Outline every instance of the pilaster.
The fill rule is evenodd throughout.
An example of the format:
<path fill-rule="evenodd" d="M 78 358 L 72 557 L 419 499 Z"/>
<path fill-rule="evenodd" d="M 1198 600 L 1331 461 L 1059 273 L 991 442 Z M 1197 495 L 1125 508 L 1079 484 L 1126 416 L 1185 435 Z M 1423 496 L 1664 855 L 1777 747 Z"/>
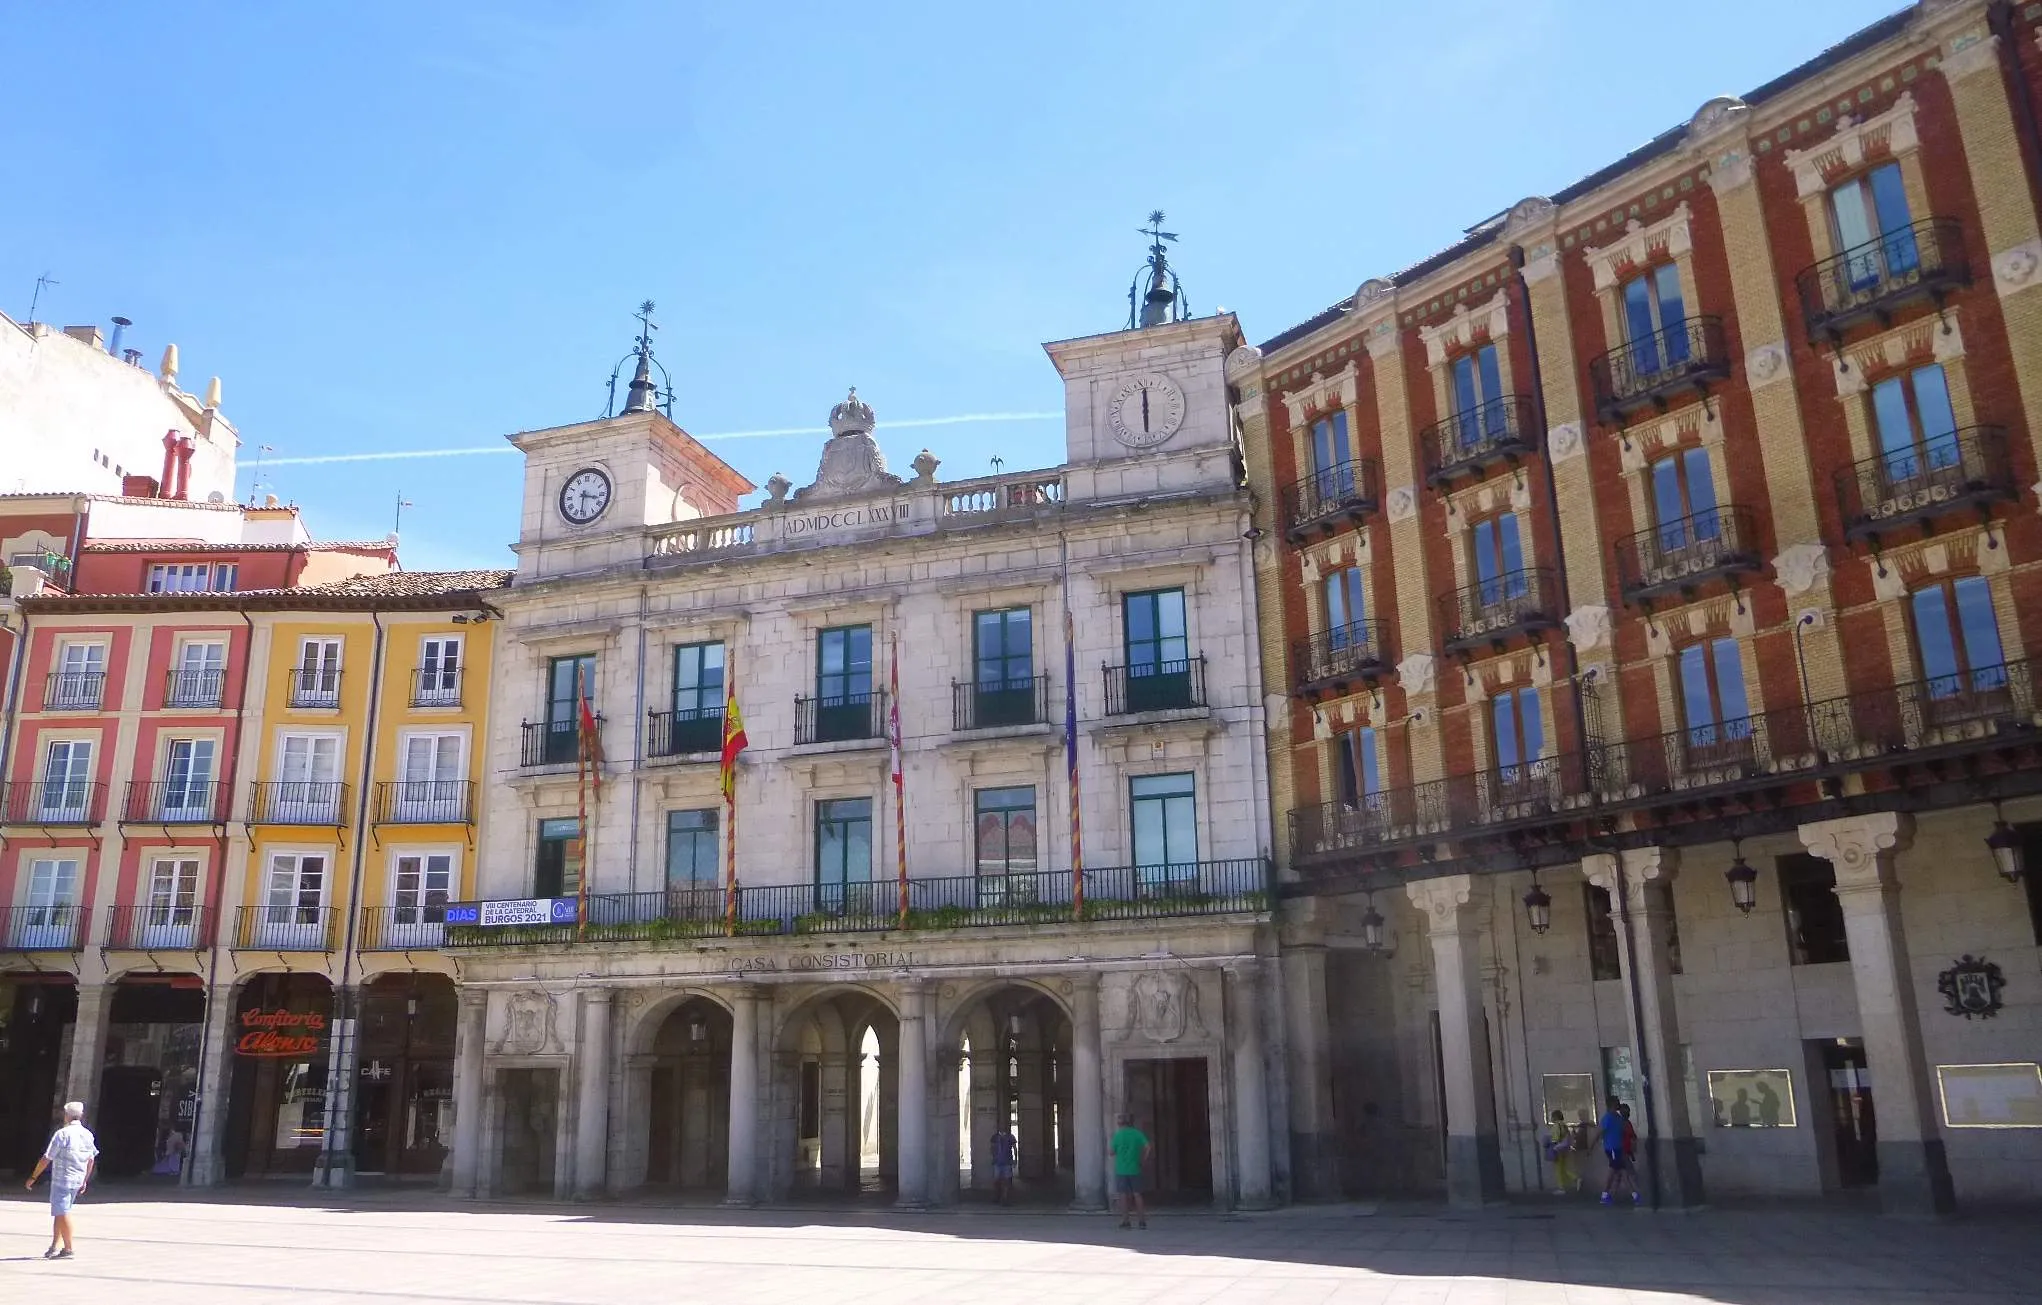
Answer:
<path fill-rule="evenodd" d="M 1260 962 L 1230 966 L 1225 973 L 1230 1001 L 1229 1019 L 1233 1027 L 1233 1080 L 1237 1202 L 1241 1209 L 1267 1209 L 1271 1204 L 1270 1118 L 1262 1026 Z"/>
<path fill-rule="evenodd" d="M 1326 982 L 1326 948 L 1321 942 L 1285 945 L 1281 958 L 1289 1067 L 1288 1071 L 1291 1163 L 1295 1193 L 1301 1199 L 1336 1199 L 1340 1194 L 1338 1139 L 1332 1109 L 1330 1027 Z"/>
<path fill-rule="evenodd" d="M 1073 988 L 1073 1084 L 1072 1103 L 1074 1130 L 1074 1209 L 1090 1212 L 1106 1208 L 1104 1161 L 1108 1135 L 1105 1128 L 1099 982 L 1096 972 L 1069 975 Z"/>
<path fill-rule="evenodd" d="M 757 1199 L 759 1064 L 759 992 L 748 986 L 740 986 L 731 994 L 732 1025 L 727 1122 L 727 1205 L 748 1206 Z"/>
<path fill-rule="evenodd" d="M 231 1048 L 235 1000 L 233 985 L 223 984 L 208 989 L 199 1073 L 197 1107 L 184 1182 L 186 1186 L 207 1187 L 220 1185 L 225 1178 L 221 1139 L 230 1093 Z"/>
<path fill-rule="evenodd" d="M 486 990 L 464 989 L 459 992 L 456 1034 L 455 1076 L 455 1119 L 452 1176 L 453 1195 L 472 1199 L 478 1195 L 482 1125 L 484 1114 L 484 1065 L 488 1003 Z"/>
<path fill-rule="evenodd" d="M 929 1058 L 928 1053 L 929 994 L 927 983 L 914 979 L 898 985 L 900 1006 L 896 1097 L 897 1119 L 896 1147 L 898 1192 L 897 1205 L 918 1209 L 928 1203 Z"/>
<path fill-rule="evenodd" d="M 1462 874 L 1417 881 L 1405 885 L 1410 900 L 1425 917 L 1432 951 L 1439 1016 L 1447 1146 L 1446 1173 L 1449 1203 L 1470 1209 L 1504 1198 L 1504 1178 L 1499 1147 L 1490 1052 L 1481 993 L 1479 931 L 1471 876 Z"/>
<path fill-rule="evenodd" d="M 609 1133 L 610 1029 L 613 991 L 597 987 L 581 989 L 578 1018 L 580 1047 L 577 1063 L 577 1100 L 573 1193 L 577 1199 L 592 1199 L 604 1195 L 607 1184 L 607 1148 Z"/>

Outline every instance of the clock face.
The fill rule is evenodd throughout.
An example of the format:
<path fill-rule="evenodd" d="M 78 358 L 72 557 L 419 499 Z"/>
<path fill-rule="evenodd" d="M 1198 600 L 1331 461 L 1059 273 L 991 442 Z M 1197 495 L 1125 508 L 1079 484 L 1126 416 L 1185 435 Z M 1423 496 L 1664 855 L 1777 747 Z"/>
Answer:
<path fill-rule="evenodd" d="M 1130 379 L 1117 390 L 1110 401 L 1108 414 L 1114 437 L 1124 444 L 1137 449 L 1151 448 L 1169 439 L 1181 426 L 1185 413 L 1185 397 L 1181 389 L 1167 377 L 1157 374 L 1147 374 Z"/>
<path fill-rule="evenodd" d="M 560 513 L 568 522 L 579 525 L 591 523 L 606 510 L 611 498 L 611 482 L 604 472 L 595 468 L 586 468 L 573 474 L 562 487 L 559 502 Z"/>

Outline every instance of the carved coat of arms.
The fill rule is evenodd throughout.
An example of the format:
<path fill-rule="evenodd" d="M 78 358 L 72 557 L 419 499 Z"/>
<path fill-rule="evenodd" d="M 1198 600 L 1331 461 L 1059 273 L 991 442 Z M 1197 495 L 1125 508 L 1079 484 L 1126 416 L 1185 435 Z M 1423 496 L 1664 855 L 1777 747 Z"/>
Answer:
<path fill-rule="evenodd" d="M 1137 976 L 1130 989 L 1130 1024 L 1136 1033 L 1152 1041 L 1162 1043 L 1175 1042 L 1197 1026 L 1196 989 L 1186 974 L 1148 972 Z"/>
<path fill-rule="evenodd" d="M 1947 1012 L 1969 1019 L 1994 1017 L 2004 1004 L 2000 994 L 2006 983 L 2000 967 L 1995 963 L 1966 954 L 1938 975 L 1937 988 L 1945 998 Z"/>
<path fill-rule="evenodd" d="M 495 1049 L 497 1054 L 530 1055 L 543 1052 L 556 1041 L 556 1023 L 557 1004 L 552 994 L 541 991 L 521 991 L 512 995 L 507 1004 L 504 1032 Z"/>

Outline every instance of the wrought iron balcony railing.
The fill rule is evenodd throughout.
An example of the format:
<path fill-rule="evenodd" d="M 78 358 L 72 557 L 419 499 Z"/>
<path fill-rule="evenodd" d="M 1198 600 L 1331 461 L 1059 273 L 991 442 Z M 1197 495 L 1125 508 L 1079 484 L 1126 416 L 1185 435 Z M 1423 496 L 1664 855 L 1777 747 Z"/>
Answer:
<path fill-rule="evenodd" d="M 1343 520 L 1359 520 L 1378 509 L 1380 502 L 1380 473 L 1374 460 L 1358 459 L 1318 470 L 1281 489 L 1281 507 L 1286 535 L 1294 541 L 1304 538 L 1315 528 L 1331 529 Z"/>
<path fill-rule="evenodd" d="M 796 745 L 881 739 L 885 736 L 886 696 L 882 689 L 868 692 L 825 697 L 796 697 Z"/>
<path fill-rule="evenodd" d="M 83 908 L 73 904 L 0 907 L 0 952 L 77 952 L 84 948 Z"/>
<path fill-rule="evenodd" d="M 1515 462 L 1536 451 L 1538 435 L 1532 399 L 1525 395 L 1505 395 L 1455 414 L 1422 429 L 1419 436 L 1424 452 L 1428 484 L 1441 485 L 1463 475 L 1475 475 L 1500 462 Z"/>
<path fill-rule="evenodd" d="M 1850 326 L 1871 316 L 1886 321 L 1896 309 L 1911 301 L 1930 297 L 1938 303 L 1951 291 L 1969 283 L 1971 274 L 1961 226 L 1957 219 L 1933 217 L 1890 232 L 1817 263 L 1797 273 L 1796 284 L 1809 339 L 1835 338 Z"/>
<path fill-rule="evenodd" d="M 1308 695 L 1330 690 L 1337 691 L 1360 680 L 1371 678 L 1384 673 L 1388 665 L 1388 654 L 1381 640 L 1379 626 L 1373 622 L 1356 622 L 1319 632 L 1305 639 L 1294 641 L 1291 648 L 1292 692 Z"/>
<path fill-rule="evenodd" d="M 1706 391 L 1709 383 L 1729 377 L 1730 365 L 1721 318 L 1713 316 L 1696 316 L 1633 340 L 1590 360 L 1590 376 L 1598 416 L 1604 423 L 1617 424 L 1630 413 L 1645 406 L 1664 408 L 1671 397 L 1690 390 Z"/>
<path fill-rule="evenodd" d="M 329 709 L 338 707 L 342 672 L 338 667 L 318 666 L 300 666 L 289 671 L 288 705 L 293 708 Z"/>
<path fill-rule="evenodd" d="M 105 818 L 106 784 L 86 781 L 47 780 L 43 781 L 8 781 L 0 791 L 0 816 L 5 823 L 50 826 L 87 826 L 100 824 Z"/>
<path fill-rule="evenodd" d="M 106 945 L 113 950 L 130 951 L 168 950 L 197 951 L 210 947 L 214 943 L 213 917 L 211 907 L 191 902 L 114 905 L 108 908 Z"/>
<path fill-rule="evenodd" d="M 1104 668 L 1106 714 L 1110 716 L 1130 715 L 1150 712 L 1204 708 L 1208 705 L 1205 692 L 1205 658 L 1193 656 L 1181 661 L 1153 662 Z"/>
<path fill-rule="evenodd" d="M 1835 480 L 1845 537 L 1851 540 L 1874 536 L 1912 524 L 1924 524 L 1947 514 L 1972 509 L 1983 512 L 1996 502 L 2016 500 L 2019 494 L 2003 427 L 1976 426 L 1941 435 L 1907 449 L 1881 453 L 1837 472 Z"/>
<path fill-rule="evenodd" d="M 521 724 L 520 766 L 526 770 L 575 765 L 580 761 L 582 737 L 579 721 L 571 717 L 566 719 L 537 722 L 526 721 Z M 594 720 L 599 736 L 605 719 L 601 713 L 594 713 Z"/>
<path fill-rule="evenodd" d="M 102 706 L 106 677 L 104 672 L 55 672 L 46 677 L 43 709 L 47 711 L 97 711 Z"/>
<path fill-rule="evenodd" d="M 474 784 L 464 780 L 398 780 L 378 782 L 374 818 L 378 825 L 405 824 L 468 824 L 474 821 Z"/>
<path fill-rule="evenodd" d="M 250 824 L 309 826 L 341 826 L 348 818 L 348 785 L 339 781 L 257 781 L 251 785 Z"/>
<path fill-rule="evenodd" d="M 174 669 L 166 673 L 164 704 L 165 708 L 192 709 L 218 708 L 223 704 L 224 670 L 217 669 L 180 670 Z"/>
<path fill-rule="evenodd" d="M 1451 653 L 1486 644 L 1499 644 L 1557 626 L 1561 619 L 1556 578 L 1551 568 L 1535 567 L 1504 573 L 1440 597 L 1438 601 L 1444 648 Z"/>
<path fill-rule="evenodd" d="M 457 708 L 462 704 L 463 668 L 457 667 L 422 667 L 414 671 L 412 679 L 412 705 L 416 707 Z"/>
<path fill-rule="evenodd" d="M 123 819 L 130 823 L 168 824 L 213 823 L 226 819 L 219 808 L 224 789 L 217 781 L 176 780 L 172 781 L 129 781 Z"/>
<path fill-rule="evenodd" d="M 1040 675 L 1024 678 L 966 683 L 953 682 L 953 728 L 960 732 L 1044 724 L 1050 720 L 1048 676 Z"/>
<path fill-rule="evenodd" d="M 1644 602 L 1669 592 L 1690 590 L 1709 580 L 1760 570 L 1764 564 L 1752 511 L 1746 508 L 1726 505 L 1666 522 L 1618 540 L 1616 555 L 1619 584 L 1626 602 Z"/>
<path fill-rule="evenodd" d="M 277 903 L 239 907 L 233 946 L 239 950 L 298 952 L 329 952 L 334 950 L 334 909 L 324 904 Z"/>
<path fill-rule="evenodd" d="M 358 944 L 361 951 L 411 951 L 437 949 L 445 942 L 445 894 L 429 892 L 422 902 L 391 906 L 362 908 Z"/>
<path fill-rule="evenodd" d="M 722 745 L 724 725 L 724 707 L 720 704 L 714 707 L 648 713 L 647 754 L 656 758 L 719 753 Z"/>

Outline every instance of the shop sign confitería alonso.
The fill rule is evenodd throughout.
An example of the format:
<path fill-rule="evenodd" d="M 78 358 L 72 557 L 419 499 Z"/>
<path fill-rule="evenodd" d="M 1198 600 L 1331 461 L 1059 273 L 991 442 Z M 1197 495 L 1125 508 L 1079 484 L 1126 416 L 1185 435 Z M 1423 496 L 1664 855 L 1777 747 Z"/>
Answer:
<path fill-rule="evenodd" d="M 314 1058 L 322 1052 L 327 1021 L 325 1015 L 315 1012 L 296 1012 L 284 1010 L 248 1010 L 239 1015 L 242 1033 L 236 1045 L 237 1054 L 253 1057 L 284 1058 Z"/>

